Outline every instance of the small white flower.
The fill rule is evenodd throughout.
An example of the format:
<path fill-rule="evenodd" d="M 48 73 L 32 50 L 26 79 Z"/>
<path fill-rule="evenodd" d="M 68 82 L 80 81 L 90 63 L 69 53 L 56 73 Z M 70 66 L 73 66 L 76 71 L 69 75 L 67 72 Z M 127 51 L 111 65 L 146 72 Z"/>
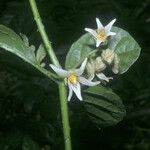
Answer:
<path fill-rule="evenodd" d="M 101 23 L 99 19 L 97 18 L 96 17 L 97 29 L 95 30 L 89 28 L 85 28 L 85 32 L 86 31 L 92 34 L 94 37 L 96 41 L 96 47 L 100 47 L 98 46 L 103 42 L 105 42 L 108 36 L 112 36 L 117 34 L 113 32 L 111 32 L 111 29 L 116 20 L 117 19 L 114 19 L 108 24 L 104 27 Z"/>
<path fill-rule="evenodd" d="M 66 79 L 68 87 L 69 87 L 69 91 L 68 100 L 69 102 L 73 94 L 73 90 L 74 92 L 80 101 L 81 100 L 82 100 L 81 92 L 81 88 L 80 83 L 88 86 L 95 86 L 99 84 L 100 83 L 99 81 L 95 82 L 93 82 L 81 76 L 83 73 L 85 69 L 87 62 L 87 58 L 86 58 L 81 65 L 82 66 L 78 69 L 70 70 L 69 71 L 61 69 L 62 68 L 59 68 L 52 64 L 50 64 L 50 67 L 61 77 Z"/>

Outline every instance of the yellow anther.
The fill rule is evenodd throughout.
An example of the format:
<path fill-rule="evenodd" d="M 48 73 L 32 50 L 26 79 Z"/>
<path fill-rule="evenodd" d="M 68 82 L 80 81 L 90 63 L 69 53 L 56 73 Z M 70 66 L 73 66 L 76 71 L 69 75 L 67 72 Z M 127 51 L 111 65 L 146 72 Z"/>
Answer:
<path fill-rule="evenodd" d="M 78 82 L 78 78 L 75 74 L 71 74 L 68 78 L 68 80 L 69 80 L 71 84 L 76 85 Z"/>
<path fill-rule="evenodd" d="M 97 38 L 103 42 L 106 41 L 107 36 L 104 30 L 103 30 L 99 32 L 98 33 Z"/>

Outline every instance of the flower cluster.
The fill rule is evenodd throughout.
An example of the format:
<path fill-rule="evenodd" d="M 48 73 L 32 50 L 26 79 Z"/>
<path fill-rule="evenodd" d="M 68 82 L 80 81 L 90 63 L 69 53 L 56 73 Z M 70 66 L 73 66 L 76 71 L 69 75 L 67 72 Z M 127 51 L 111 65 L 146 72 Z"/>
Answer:
<path fill-rule="evenodd" d="M 95 75 L 101 80 L 108 82 L 109 82 L 110 79 L 114 79 L 111 77 L 106 77 L 104 73 L 101 72 L 106 69 L 107 65 L 113 65 L 112 70 L 114 73 L 118 73 L 119 59 L 117 55 L 118 54 L 115 54 L 113 50 L 107 49 L 102 51 L 101 56 L 99 56 L 93 60 L 88 62 L 87 63 L 88 59 L 87 58 L 83 61 L 79 69 L 65 70 L 57 67 L 52 64 L 50 64 L 50 66 L 60 77 L 64 78 L 65 82 L 69 89 L 68 101 L 70 101 L 71 98 L 73 94 L 73 92 L 75 93 L 79 100 L 82 100 L 81 89 L 81 84 L 88 86 L 95 86 L 101 83 L 101 81 L 97 81 L 93 82 L 92 80 L 94 79 Z M 96 40 L 96 47 L 98 47 L 104 42 L 107 40 L 107 37 L 116 35 L 116 33 L 110 31 L 116 19 L 112 20 L 109 24 L 104 27 L 98 18 L 96 18 L 97 28 L 96 30 L 91 29 L 89 28 L 85 28 L 86 31 L 93 35 L 95 40 Z M 90 76 L 87 80 L 84 76 L 83 78 L 83 74 L 85 70 L 86 67 L 87 69 L 88 75 L 90 75 Z"/>
<path fill-rule="evenodd" d="M 90 77 L 88 78 L 94 78 L 95 74 L 100 80 L 103 80 L 107 82 L 109 82 L 110 79 L 114 79 L 111 77 L 106 77 L 104 73 L 101 72 L 104 71 L 109 64 L 109 66 L 111 65 L 113 73 L 117 74 L 119 71 L 119 60 L 118 55 L 112 50 L 108 49 L 101 51 L 101 56 L 96 57 L 93 61 L 93 58 L 92 61 L 88 62 L 87 67 L 88 72 Z M 85 28 L 85 31 L 89 32 L 93 36 L 96 41 L 96 47 L 99 47 L 102 43 L 106 42 L 108 37 L 111 36 L 115 36 L 116 34 L 116 33 L 111 31 L 111 29 L 116 20 L 117 19 L 114 19 L 108 24 L 104 27 L 98 18 L 96 18 L 97 28 L 96 30 L 88 28 Z"/>
<path fill-rule="evenodd" d="M 94 78 L 95 74 L 96 74 L 96 76 L 101 80 L 105 80 L 103 81 L 109 82 L 110 79 L 114 79 L 111 77 L 106 77 L 102 72 L 106 69 L 108 65 L 111 66 L 113 73 L 116 74 L 119 72 L 119 60 L 118 56 L 113 50 L 107 49 L 105 50 L 103 50 L 101 54 L 101 56 L 99 56 L 94 59 L 91 60 L 93 61 L 88 62 L 87 66 L 87 70 L 89 75 L 89 78 Z"/>

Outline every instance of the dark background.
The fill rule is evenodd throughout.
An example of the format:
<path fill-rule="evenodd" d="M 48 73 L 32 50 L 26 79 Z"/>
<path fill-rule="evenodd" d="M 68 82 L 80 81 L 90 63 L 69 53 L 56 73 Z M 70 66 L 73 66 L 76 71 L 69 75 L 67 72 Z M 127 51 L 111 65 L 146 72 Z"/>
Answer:
<path fill-rule="evenodd" d="M 93 124 L 89 119 L 82 105 L 79 101 L 73 101 L 69 104 L 70 112 L 71 132 L 72 136 L 73 150 L 88 150 L 92 149 L 99 150 L 150 150 L 150 1 L 148 0 L 90 0 L 36 0 L 47 31 L 58 56 L 61 62 L 64 64 L 66 54 L 71 44 L 81 36 L 85 32 L 83 28 L 87 27 L 96 28 L 95 18 L 98 16 L 103 23 L 105 25 L 114 18 L 117 18 L 115 25 L 128 31 L 136 40 L 140 45 L 142 49 L 140 57 L 136 63 L 130 68 L 128 72 L 122 75 L 110 85 L 118 95 L 122 98 L 126 108 L 127 114 L 123 121 L 114 126 L 101 128 Z M 0 54 L 0 150 L 64 150 L 63 139 L 59 102 L 57 90 L 57 86 L 29 65 L 22 61 L 17 57 L 1 49 Z M 41 39 L 38 32 L 27 0 L 0 0 L 0 23 L 11 28 L 17 33 L 22 33 L 27 35 L 31 43 L 38 47 L 42 40 Z"/>

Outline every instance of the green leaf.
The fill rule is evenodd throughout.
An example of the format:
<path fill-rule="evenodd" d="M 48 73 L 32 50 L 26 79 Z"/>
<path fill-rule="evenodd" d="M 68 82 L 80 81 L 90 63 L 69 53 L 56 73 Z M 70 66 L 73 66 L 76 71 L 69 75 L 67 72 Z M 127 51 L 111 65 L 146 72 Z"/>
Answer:
<path fill-rule="evenodd" d="M 50 72 L 43 68 L 37 60 L 35 56 L 35 47 L 33 45 L 29 46 L 29 43 L 27 37 L 25 35 L 21 35 L 23 39 L 19 36 L 12 30 L 2 25 L 0 25 L 0 48 L 2 48 L 18 56 L 35 67 L 37 69 L 46 75 L 51 78 L 53 76 Z M 38 53 L 38 59 L 40 58 L 40 61 L 43 57 L 43 54 L 42 54 L 41 58 Z M 41 52 L 41 49 L 40 50 Z"/>
<path fill-rule="evenodd" d="M 108 47 L 113 50 L 118 54 L 120 60 L 119 73 L 121 73 L 121 74 L 126 72 L 130 67 L 138 58 L 139 57 L 141 48 L 140 47 L 138 44 L 132 37 L 129 33 L 122 29 L 117 27 L 113 27 L 112 31 L 116 33 L 116 35 L 111 37 L 110 41 L 109 39 Z"/>
<path fill-rule="evenodd" d="M 91 35 L 88 33 L 80 37 L 77 41 L 73 43 L 66 57 L 66 60 L 65 65 L 66 69 L 70 69 L 75 68 L 80 64 L 81 64 L 81 63 L 86 57 L 92 53 L 93 49 L 91 46 L 92 44 L 93 46 L 95 42 Z"/>
<path fill-rule="evenodd" d="M 88 89 L 84 91 L 84 104 L 90 118 L 93 122 L 100 126 L 108 126 L 116 124 L 122 120 L 126 113 L 125 108 L 119 96 L 112 92 L 112 90 L 101 86 L 102 87 L 98 87 L 98 86 L 96 87 L 88 88 Z"/>
<path fill-rule="evenodd" d="M 44 58 L 46 57 L 46 53 L 43 45 L 41 44 L 38 49 L 36 54 L 36 58 L 39 63 L 41 63 Z"/>
<path fill-rule="evenodd" d="M 23 41 L 15 32 L 8 28 L 2 25 L 0 25 L 0 47 L 17 55 L 29 63 L 36 65 L 35 64 L 37 63 L 33 51 L 30 50 L 30 47 L 26 46 L 28 45 L 25 45 Z"/>
<path fill-rule="evenodd" d="M 20 36 L 21 36 L 23 41 L 26 46 L 29 46 L 29 41 L 26 35 L 25 35 L 21 33 Z"/>

